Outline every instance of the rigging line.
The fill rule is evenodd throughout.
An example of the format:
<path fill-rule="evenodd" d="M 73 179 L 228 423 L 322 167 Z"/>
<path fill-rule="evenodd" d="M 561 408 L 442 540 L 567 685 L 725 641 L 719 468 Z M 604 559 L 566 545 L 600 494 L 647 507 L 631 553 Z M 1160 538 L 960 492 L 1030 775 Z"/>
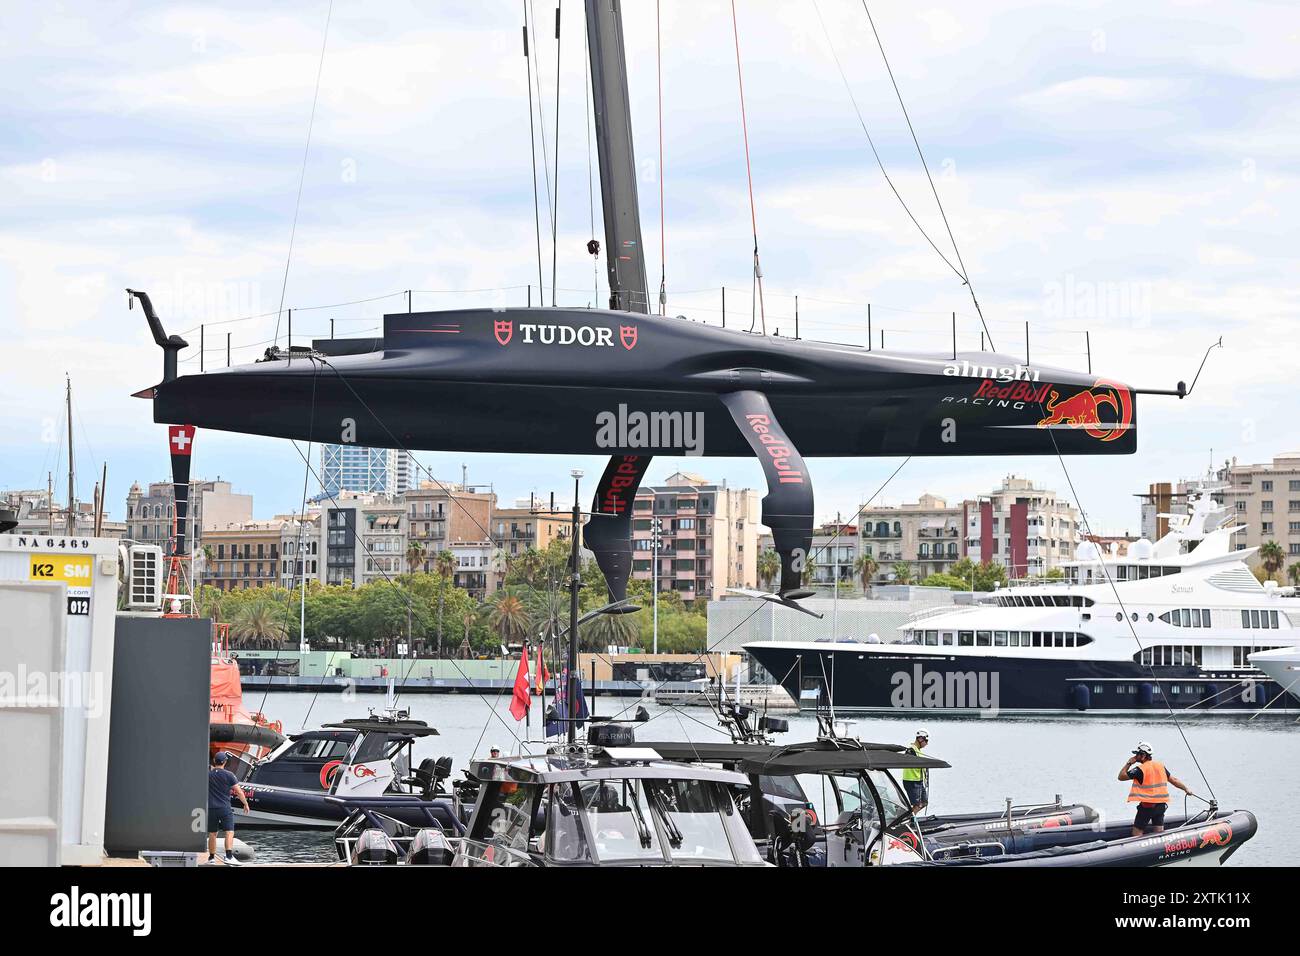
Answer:
<path fill-rule="evenodd" d="M 766 334 L 765 312 L 763 300 L 762 273 L 760 262 L 756 221 L 756 210 L 754 198 L 746 113 L 735 0 L 731 0 L 731 7 L 736 58 L 738 84 L 746 167 L 753 239 L 753 281 L 757 291 L 758 310 L 762 318 L 762 334 Z M 752 333 L 754 323 L 752 317 L 750 330 Z"/>
<path fill-rule="evenodd" d="M 309 463 L 303 478 L 302 500 L 300 508 L 301 514 L 298 531 L 299 553 L 295 558 L 300 558 L 303 527 L 306 519 L 308 478 L 310 474 Z M 316 391 L 319 367 L 313 360 L 312 390 L 309 417 L 309 435 L 313 434 L 316 409 Z M 259 713 L 264 713 L 266 700 L 274 680 L 274 672 L 284 640 L 277 643 L 276 652 L 259 707 Z M 286 592 L 284 629 L 287 640 L 289 626 L 289 613 L 292 608 L 293 586 Z M 302 583 L 305 590 L 306 574 L 306 562 L 304 558 L 301 562 Z M 299 576 L 297 559 L 294 561 L 291 583 Z M 300 632 L 299 638 L 300 644 L 305 638 Z M 308 439 L 309 454 L 312 440 Z M 308 457 L 304 456 L 304 462 L 309 462 Z M 297 443 L 291 442 L 296 450 Z M 277 573 L 277 581 L 281 577 Z"/>
<path fill-rule="evenodd" d="M 696 663 L 703 659 L 711 666 L 712 662 L 708 656 L 728 638 L 745 625 L 761 610 L 768 606 L 767 602 L 757 601 L 751 612 L 719 639 L 711 644 L 707 644 L 704 650 L 698 653 L 690 663 Z M 912 456 L 908 456 L 894 471 L 859 510 L 859 513 L 871 504 L 884 490 L 907 463 Z M 667 679 L 656 682 L 655 689 L 667 682 Z M 614 719 L 628 711 L 632 704 L 622 710 Z M 829 546 L 829 541 L 825 547 Z"/>
<path fill-rule="evenodd" d="M 474 514 L 449 492 L 445 485 L 405 447 L 397 439 L 391 430 L 373 411 L 340 370 L 321 357 L 319 361 L 335 373 L 365 410 L 384 430 L 397 449 L 407 453 L 411 461 L 442 491 L 446 494 L 453 504 L 459 505 L 464 513 L 477 527 L 489 542 L 495 542 L 490 530 L 484 527 Z M 528 589 L 535 595 L 540 594 L 539 590 L 529 582 Z M 405 677 L 397 693 L 398 698 L 405 683 Z"/>
<path fill-rule="evenodd" d="M 839 526 L 836 531 L 824 545 L 810 556 L 809 563 L 815 564 L 817 556 L 825 552 L 841 534 L 845 526 L 850 523 L 855 523 L 865 510 L 869 507 L 885 488 L 910 460 L 912 456 L 908 456 L 898 466 L 885 481 L 859 509 L 850 522 L 838 522 Z"/>
<path fill-rule="evenodd" d="M 1170 717 L 1213 799 L 1217 800 L 1213 787 L 1206 775 L 1164 688 L 1156 677 L 1153 665 L 1148 665 L 1147 670 L 1165 702 Z M 1087 535 L 1092 535 L 1091 525 L 1082 501 L 1079 496 L 1052 429 L 1047 430 L 1071 493 L 1078 506 Z M 1146 648 L 1137 634 L 1133 622 L 1106 564 L 1103 559 L 1100 564 L 1103 575 L 1110 587 L 1130 632 L 1140 651 L 1144 652 Z"/>
<path fill-rule="evenodd" d="M 276 327 L 275 340 L 277 344 L 287 285 L 301 203 L 305 175 L 319 93 L 333 4 L 333 0 L 330 0 L 324 30 L 306 139 L 301 167 L 290 237 L 283 278 Z"/>
<path fill-rule="evenodd" d="M 556 294 L 558 259 L 557 237 L 558 233 L 558 207 L 559 191 L 558 187 L 559 153 L 560 80 L 561 56 L 561 16 L 562 0 L 557 0 L 555 23 L 556 55 L 556 68 L 554 134 L 554 191 L 552 199 L 551 221 L 552 237 L 552 307 L 556 307 Z"/>
<path fill-rule="evenodd" d="M 540 73 L 539 58 L 532 58 L 533 76 L 536 86 L 536 94 L 538 125 L 541 134 L 542 156 L 542 163 L 546 188 L 548 217 L 551 216 L 552 200 L 552 190 L 550 176 L 549 156 Z M 527 0 L 529 15 L 535 29 L 536 19 L 533 7 L 533 0 Z"/>
<path fill-rule="evenodd" d="M 529 46 L 528 11 L 529 3 L 524 0 L 523 5 L 524 13 L 523 40 L 528 97 L 530 144 L 530 158 L 532 166 L 532 184 L 539 286 L 539 297 L 544 296 L 543 263 L 540 233 L 540 215 L 537 182 L 537 164 L 532 95 L 533 91 L 531 70 L 529 68 L 530 53 Z"/>
<path fill-rule="evenodd" d="M 590 232 L 589 249 L 596 248 L 594 217 L 594 191 L 591 129 L 594 118 L 591 102 L 592 93 L 590 71 L 589 38 L 584 25 L 584 77 L 585 129 L 587 141 L 587 162 Z M 597 252 L 592 252 L 593 281 L 593 306 L 599 299 L 599 256 Z"/>
<path fill-rule="evenodd" d="M 983 315 L 959 249 L 920 144 L 884 49 L 882 40 L 871 16 L 866 0 L 862 0 L 862 5 L 868 19 L 897 98 L 944 224 L 973 303 L 983 325 Z M 990 332 L 990 346 L 994 349 L 992 338 Z M 984 324 L 985 332 L 988 333 L 988 326 Z"/>
<path fill-rule="evenodd" d="M 409 609 L 415 610 L 415 603 L 400 583 L 394 579 L 379 563 L 375 566 L 383 576 L 386 583 L 392 586 L 399 597 Z M 374 553 L 356 528 L 352 528 L 352 535 L 356 542 L 360 544 L 367 556 L 374 557 Z M 451 663 L 453 667 L 473 690 L 477 687 L 473 679 L 466 675 L 453 658 L 443 658 Z M 299 447 L 297 442 L 291 441 L 291 445 L 303 460 L 310 473 L 319 480 L 319 476 Z M 410 677 L 411 668 L 407 667 L 406 673 L 394 699 L 400 699 L 400 695 L 406 681 Z M 518 741 L 519 737 L 493 709 L 493 714 Z M 328 495 L 329 500 L 337 506 L 339 501 L 335 495 Z M 492 705 L 483 700 L 491 710 Z M 481 700 L 483 695 L 476 694 Z"/>
<path fill-rule="evenodd" d="M 867 139 L 870 148 L 884 179 L 906 213 L 928 244 L 963 283 L 967 282 L 966 276 L 943 252 L 931 238 L 905 201 L 887 170 L 866 124 L 862 113 L 842 65 L 816 0 L 814 0 L 814 7 L 834 61 L 861 127 Z"/>
<path fill-rule="evenodd" d="M 656 24 L 656 68 L 658 115 L 658 168 L 657 173 L 659 193 L 661 273 L 661 282 L 659 294 L 660 315 L 666 315 L 666 242 L 664 198 L 663 126 L 662 70 L 660 16 L 660 2 L 656 0 L 655 8 Z"/>

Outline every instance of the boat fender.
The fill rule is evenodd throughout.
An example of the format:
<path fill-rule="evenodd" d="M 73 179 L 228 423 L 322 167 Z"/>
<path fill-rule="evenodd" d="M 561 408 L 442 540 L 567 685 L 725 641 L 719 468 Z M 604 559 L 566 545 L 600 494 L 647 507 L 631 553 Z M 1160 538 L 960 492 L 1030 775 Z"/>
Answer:
<path fill-rule="evenodd" d="M 1073 695 L 1075 707 L 1078 711 L 1085 711 L 1089 709 L 1091 701 L 1091 692 L 1088 686 L 1080 683 L 1073 686 Z"/>
<path fill-rule="evenodd" d="M 252 862 L 255 858 L 255 852 L 252 847 L 239 838 L 234 838 L 232 846 L 232 851 L 236 859 L 240 862 Z"/>
<path fill-rule="evenodd" d="M 1154 687 L 1150 682 L 1145 682 L 1139 685 L 1138 692 L 1138 703 L 1143 706 L 1150 706 L 1154 703 L 1155 693 Z"/>
<path fill-rule="evenodd" d="M 362 832 L 356 842 L 350 861 L 352 865 L 395 865 L 398 860 L 398 851 L 393 841 L 382 829 L 370 828 Z"/>

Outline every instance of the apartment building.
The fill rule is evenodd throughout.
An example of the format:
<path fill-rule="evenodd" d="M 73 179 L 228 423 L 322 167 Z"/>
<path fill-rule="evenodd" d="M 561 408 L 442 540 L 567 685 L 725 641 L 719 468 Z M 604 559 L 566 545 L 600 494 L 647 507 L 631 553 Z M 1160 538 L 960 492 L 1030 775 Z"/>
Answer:
<path fill-rule="evenodd" d="M 247 524 L 253 522 L 253 500 L 251 495 L 233 493 L 231 482 L 219 480 L 194 480 L 190 481 L 190 527 L 196 551 L 202 547 L 205 530 Z M 145 490 L 137 483 L 133 483 L 128 493 L 126 504 L 126 537 L 138 543 L 151 544 L 165 547 L 173 532 L 174 504 L 174 488 L 170 481 L 150 483 Z"/>
<path fill-rule="evenodd" d="M 453 545 L 490 540 L 495 496 L 492 491 L 482 491 L 453 482 L 422 481 L 418 486 L 407 491 L 404 497 L 407 533 L 410 541 L 419 543 L 424 551 L 423 565 L 415 570 L 432 572 L 438 551 L 452 550 Z"/>
<path fill-rule="evenodd" d="M 325 583 L 335 585 L 350 583 L 354 586 L 395 577 L 407 571 L 408 528 L 405 503 L 400 497 L 370 494 L 356 494 L 344 491 L 330 501 L 324 502 L 319 530 L 320 547 L 326 557 L 323 569 Z"/>
<path fill-rule="evenodd" d="M 852 585 L 857 579 L 855 565 L 859 550 L 859 527 L 853 523 L 831 522 L 814 529 L 810 553 L 811 574 L 808 582 L 812 587 L 830 588 L 836 581 L 841 585 Z M 774 549 L 774 540 L 770 532 L 759 535 L 758 554 Z M 773 586 L 776 582 L 760 582 L 761 586 Z"/>
<path fill-rule="evenodd" d="M 300 573 L 314 580 L 320 575 L 318 531 L 319 515 L 310 513 L 305 520 L 298 516 L 278 516 L 272 520 L 246 522 L 223 528 L 211 528 L 204 532 L 204 559 L 200 564 L 199 581 L 225 590 L 231 590 L 262 586 L 292 587 L 301 583 Z"/>
<path fill-rule="evenodd" d="M 44 535 L 52 529 L 54 534 L 65 534 L 68 528 L 67 518 L 68 514 L 67 503 L 56 500 L 51 507 L 48 489 L 22 489 L 9 491 L 0 491 L 0 506 L 12 509 L 17 524 L 13 529 L 14 534 L 33 534 Z M 93 503 L 74 500 L 72 504 L 73 519 L 73 535 L 80 537 L 89 537 L 95 534 L 95 513 Z M 99 537 L 120 538 L 126 534 L 126 522 L 109 520 L 106 511 L 99 533 Z"/>
<path fill-rule="evenodd" d="M 975 563 L 990 562 L 1003 565 L 1011 579 L 1042 575 L 1063 561 L 1073 560 L 1080 533 L 1078 511 L 1054 491 L 1036 487 L 1031 479 L 1010 475 L 1003 479 L 999 489 L 962 504 L 966 553 Z"/>
<path fill-rule="evenodd" d="M 858 515 L 859 553 L 873 558 L 878 566 L 873 582 L 884 583 L 896 578 L 895 566 L 901 563 L 908 567 L 911 580 L 919 581 L 933 573 L 948 573 L 956 562 L 967 553 L 961 530 L 963 513 L 961 506 L 949 506 L 943 497 L 923 493 L 916 502 L 889 506 L 875 506 L 862 509 Z"/>
<path fill-rule="evenodd" d="M 1217 479 L 1226 486 L 1222 492 L 1222 500 L 1235 514 L 1236 523 L 1245 527 L 1233 537 L 1237 549 L 1257 547 L 1265 542 L 1274 541 L 1282 547 L 1289 563 L 1300 559 L 1300 451 L 1276 455 L 1271 462 L 1256 464 L 1239 464 L 1235 457 L 1216 473 Z"/>
<path fill-rule="evenodd" d="M 555 540 L 567 539 L 569 531 L 569 519 L 557 516 L 535 514 L 526 503 L 520 503 L 511 508 L 497 508 L 493 510 L 490 529 L 492 540 L 508 559 L 529 549 L 544 550 Z"/>
<path fill-rule="evenodd" d="M 678 472 L 667 479 L 663 485 L 641 487 L 633 503 L 633 578 L 650 581 L 654 576 L 654 529 L 659 527 L 658 586 L 661 590 L 674 590 L 686 601 L 719 597 L 730 587 L 756 587 L 757 571 L 759 495 L 752 489 L 732 489 L 692 473 Z"/>

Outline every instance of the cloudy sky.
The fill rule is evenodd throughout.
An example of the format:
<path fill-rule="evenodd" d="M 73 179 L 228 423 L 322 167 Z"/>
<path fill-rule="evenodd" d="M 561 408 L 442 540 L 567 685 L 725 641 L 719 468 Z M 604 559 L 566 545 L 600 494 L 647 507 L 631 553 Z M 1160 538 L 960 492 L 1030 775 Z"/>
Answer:
<path fill-rule="evenodd" d="M 1088 329 L 1094 371 L 1146 388 L 1190 381 L 1207 345 L 1223 336 L 1192 398 L 1143 400 L 1138 455 L 1067 462 L 1096 530 L 1137 530 L 1136 494 L 1150 482 L 1195 475 L 1229 456 L 1257 462 L 1299 447 L 1296 192 L 1300 131 L 1300 19 L 1290 3 L 873 3 L 873 14 L 994 337 L 1003 352 L 1021 350 L 1027 320 L 1035 359 L 1081 370 Z M 130 393 L 159 379 L 159 359 L 139 312 L 127 312 L 124 286 L 149 290 L 168 327 L 193 343 L 182 368 L 197 370 L 200 324 L 211 362 L 251 361 L 274 336 L 328 2 L 64 3 L 9 5 L 0 41 L 0 307 L 4 340 L 0 488 L 41 487 L 58 465 L 64 372 L 73 376 L 81 496 L 107 460 L 111 517 L 120 518 L 128 484 L 166 478 L 165 430 Z M 413 290 L 416 309 L 518 303 L 538 295 L 526 70 L 520 42 L 523 2 L 334 2 L 284 304 L 296 308 L 294 336 L 373 329 L 402 296 L 309 310 Z M 739 2 L 737 6 L 768 324 L 789 333 L 797 293 L 803 335 L 862 341 L 867 303 L 890 348 L 944 349 L 950 312 L 958 311 L 964 346 L 979 347 L 968 293 L 911 222 L 875 166 L 835 57 L 901 194 L 946 254 L 950 249 L 860 2 Z M 662 0 L 663 172 L 657 158 L 655 4 L 624 0 L 644 230 L 653 285 L 659 275 L 661 177 L 670 312 L 717 323 L 725 285 L 730 322 L 749 321 L 751 239 L 730 5 L 698 0 Z M 558 302 L 601 303 L 606 296 L 584 247 L 591 234 L 582 4 L 564 2 L 557 142 L 554 4 L 538 0 L 535 43 L 548 159 L 558 158 Z M 230 479 L 264 517 L 299 507 L 303 464 L 286 441 L 204 432 L 198 438 L 195 474 Z M 960 500 L 1016 472 L 1063 491 L 1066 479 L 1055 459 L 912 460 L 884 491 L 881 501 L 911 500 L 926 491 Z M 570 467 L 599 472 L 600 460 L 420 453 L 437 476 L 493 484 L 504 499 L 566 487 Z M 812 464 L 820 517 L 848 516 L 897 467 L 897 460 L 818 459 Z M 758 488 L 758 464 L 740 459 L 684 462 L 709 477 Z M 543 211 L 545 278 L 550 285 L 550 221 Z M 658 459 L 649 480 L 665 478 L 682 460 Z"/>

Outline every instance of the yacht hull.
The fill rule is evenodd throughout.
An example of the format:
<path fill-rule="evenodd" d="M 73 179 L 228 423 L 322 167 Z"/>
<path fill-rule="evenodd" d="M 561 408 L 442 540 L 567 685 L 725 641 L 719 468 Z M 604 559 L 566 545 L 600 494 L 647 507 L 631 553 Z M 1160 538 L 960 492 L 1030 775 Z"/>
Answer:
<path fill-rule="evenodd" d="M 813 708 L 822 694 L 828 695 L 837 712 L 873 712 L 903 714 L 976 714 L 990 717 L 1006 714 L 1135 714 L 1173 710 L 1188 714 L 1255 713 L 1279 695 L 1281 688 L 1271 679 L 1190 667 L 1162 667 L 1154 679 L 1149 668 L 1130 661 L 1025 659 L 1012 657 L 939 655 L 909 652 L 906 645 L 875 651 L 882 645 L 832 646 L 804 643 L 761 642 L 745 645 L 745 650 L 776 679 L 803 708 Z M 1295 700 L 1274 702 L 1268 712 L 1295 713 Z"/>

